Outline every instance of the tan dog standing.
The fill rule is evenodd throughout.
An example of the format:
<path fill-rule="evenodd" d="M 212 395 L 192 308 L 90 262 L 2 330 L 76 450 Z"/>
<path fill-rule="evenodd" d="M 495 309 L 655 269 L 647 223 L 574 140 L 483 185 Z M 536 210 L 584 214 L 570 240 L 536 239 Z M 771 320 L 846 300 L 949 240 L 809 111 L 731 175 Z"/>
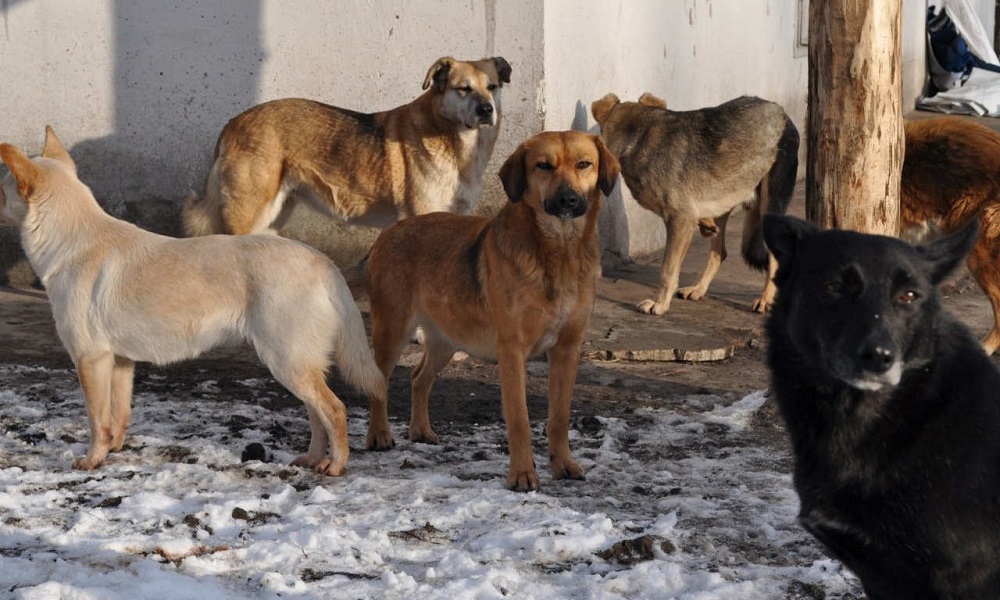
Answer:
<path fill-rule="evenodd" d="M 539 481 L 534 462 L 526 399 L 526 362 L 531 356 L 547 352 L 549 371 L 549 410 L 547 426 L 550 468 L 553 478 L 583 479 L 583 471 L 571 456 L 568 440 L 570 409 L 582 341 L 592 311 L 599 268 L 597 221 L 602 196 L 613 189 L 619 170 L 617 162 L 597 136 L 572 131 L 539 133 L 522 144 L 505 162 L 499 173 L 510 202 L 493 218 L 439 213 L 409 218 L 384 230 L 372 248 L 367 272 L 375 358 L 387 381 L 414 328 L 420 325 L 425 335 L 424 355 L 412 375 L 412 400 L 409 436 L 412 441 L 438 443 L 428 420 L 428 396 L 437 374 L 449 363 L 456 349 L 498 360 L 503 408 L 510 451 L 510 465 L 505 484 L 515 490 L 538 490 Z M 373 396 L 367 444 L 372 449 L 389 449 L 393 444 L 384 396 Z"/>
<path fill-rule="evenodd" d="M 360 313 L 341 274 L 328 258 L 303 244 L 274 236 L 213 236 L 181 240 L 151 233 L 104 213 L 87 186 L 77 178 L 75 163 L 49 127 L 42 156 L 31 160 L 9 143 L 0 145 L 0 156 L 13 174 L 4 180 L 1 197 L 5 217 L 21 224 L 22 245 L 30 263 L 43 283 L 50 300 L 58 334 L 74 363 L 84 393 L 92 437 L 86 456 L 75 460 L 73 468 L 91 470 L 102 464 L 108 452 L 121 450 L 130 418 L 134 363 L 141 361 L 163 364 L 191 358 L 224 343 L 247 340 L 275 378 L 306 405 L 311 429 L 309 451 L 292 462 L 335 476 L 345 472 L 348 450 L 345 406 L 326 385 L 325 371 L 334 359 L 348 382 L 376 398 L 385 398 L 385 382 L 371 357 Z"/>
<path fill-rule="evenodd" d="M 772 281 L 777 264 L 764 247 L 760 224 L 764 213 L 784 213 L 793 193 L 798 163 L 799 132 L 780 105 L 756 97 L 744 96 L 714 107 L 690 111 L 670 111 L 663 100 L 644 93 L 637 102 L 622 102 L 612 93 L 592 103 L 591 112 L 601 129 L 601 137 L 621 163 L 623 179 L 639 204 L 663 218 L 667 234 L 656 297 L 642 301 L 637 307 L 640 312 L 657 315 L 667 312 L 675 295 L 694 301 L 703 297 L 726 257 L 725 238 L 727 220 L 732 210 L 743 205 L 748 211 L 743 229 L 742 255 L 749 266 L 768 272 L 761 296 L 753 303 L 752 310 L 763 313 L 773 301 L 776 289 Z M 708 260 L 696 285 L 678 289 L 681 265 L 688 250 L 696 227 L 712 239 Z"/>
<path fill-rule="evenodd" d="M 221 132 L 203 198 L 190 197 L 182 210 L 185 232 L 190 236 L 214 233 L 245 234 L 278 229 L 286 221 L 296 200 L 302 200 L 321 212 L 350 223 L 382 227 L 409 216 L 437 211 L 470 212 L 482 193 L 482 176 L 493 150 L 501 115 L 500 91 L 504 83 L 510 82 L 511 66 L 501 57 L 466 62 L 443 56 L 431 66 L 422 85 L 426 92 L 410 103 L 382 112 L 366 114 L 303 99 L 280 99 L 255 106 L 230 120 Z"/>

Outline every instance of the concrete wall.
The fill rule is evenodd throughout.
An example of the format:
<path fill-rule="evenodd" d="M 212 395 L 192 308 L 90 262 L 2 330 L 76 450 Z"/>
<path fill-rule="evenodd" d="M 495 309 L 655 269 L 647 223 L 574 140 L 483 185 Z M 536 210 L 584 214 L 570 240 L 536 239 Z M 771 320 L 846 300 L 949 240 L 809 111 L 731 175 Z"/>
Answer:
<path fill-rule="evenodd" d="M 0 69 L 6 85 L 0 99 L 0 139 L 38 153 L 45 123 L 53 125 L 79 163 L 81 176 L 110 212 L 164 233 L 179 233 L 178 206 L 191 191 L 201 192 L 218 132 L 229 118 L 260 101 L 299 95 L 366 112 L 388 109 L 416 98 L 428 66 L 442 54 L 471 59 L 502 54 L 513 67 L 512 81 L 503 91 L 504 120 L 493 160 L 488 170 L 482 211 L 492 211 L 505 200 L 495 175 L 498 167 L 519 141 L 542 129 L 594 129 L 588 104 L 611 90 L 629 100 L 648 90 L 666 98 L 672 108 L 687 109 L 716 104 L 740 94 L 757 94 L 783 104 L 801 129 L 805 121 L 807 62 L 804 47 L 796 45 L 800 0 L 443 0 L 436 2 L 298 0 L 294 3 L 260 0 L 233 2 L 102 0 L 6 0 L 0 4 Z M 663 224 L 618 192 L 603 215 L 602 234 L 610 256 L 630 257 L 657 249 L 663 242 Z M 374 231 L 340 225 L 303 210 L 285 232 L 320 247 L 342 264 L 357 259 L 374 237 Z M 923 8 L 920 0 L 904 0 L 904 78 L 911 64 L 923 68 Z M 11 269 L 17 243 L 10 228 L 0 227 L 0 283 Z"/>

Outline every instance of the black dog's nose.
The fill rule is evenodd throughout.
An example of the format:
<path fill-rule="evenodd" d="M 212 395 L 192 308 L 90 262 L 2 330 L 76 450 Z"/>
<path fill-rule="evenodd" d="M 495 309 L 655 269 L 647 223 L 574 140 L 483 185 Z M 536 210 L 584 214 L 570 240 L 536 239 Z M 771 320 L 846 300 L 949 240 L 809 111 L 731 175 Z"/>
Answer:
<path fill-rule="evenodd" d="M 895 353 L 893 349 L 884 344 L 879 344 L 869 344 L 862 348 L 859 356 L 862 368 L 866 371 L 874 373 L 884 373 L 888 371 L 895 361 Z"/>
<path fill-rule="evenodd" d="M 480 103 L 476 108 L 476 115 L 482 118 L 487 118 L 492 116 L 494 112 L 494 108 L 492 104 L 488 103 Z"/>

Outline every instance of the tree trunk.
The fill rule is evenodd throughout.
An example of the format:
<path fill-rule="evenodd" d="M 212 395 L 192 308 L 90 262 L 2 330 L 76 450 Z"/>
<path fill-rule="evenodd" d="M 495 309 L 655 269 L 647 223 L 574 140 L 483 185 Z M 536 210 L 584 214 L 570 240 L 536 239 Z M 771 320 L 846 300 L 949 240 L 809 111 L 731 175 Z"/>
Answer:
<path fill-rule="evenodd" d="M 899 193 L 904 148 L 902 112 L 901 45 L 901 0 L 811 0 L 809 11 L 809 75 L 806 213 L 809 220 L 822 227 L 892 235 L 898 235 Z"/>

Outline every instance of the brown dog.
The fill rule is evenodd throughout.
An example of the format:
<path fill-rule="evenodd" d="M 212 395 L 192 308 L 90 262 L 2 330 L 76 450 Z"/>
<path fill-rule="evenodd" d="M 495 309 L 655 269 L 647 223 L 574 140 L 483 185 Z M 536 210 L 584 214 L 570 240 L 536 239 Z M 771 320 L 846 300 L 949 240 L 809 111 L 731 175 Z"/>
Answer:
<path fill-rule="evenodd" d="M 966 262 L 971 273 L 992 304 L 995 322 L 992 329 L 981 342 L 989 355 L 1000 347 L 1000 134 L 969 119 L 957 117 L 940 117 L 908 121 L 905 125 L 905 153 L 902 174 L 900 212 L 901 235 L 912 241 L 921 241 L 940 234 L 952 234 L 976 217 L 981 221 L 979 237 Z"/>
<path fill-rule="evenodd" d="M 791 120 L 778 104 L 746 95 L 717 106 L 690 111 L 669 111 L 664 101 L 648 93 L 635 102 L 622 102 L 612 93 L 592 103 L 591 112 L 600 127 L 602 138 L 621 163 L 623 179 L 639 204 L 663 218 L 667 233 L 657 295 L 638 304 L 639 311 L 658 316 L 668 311 L 674 295 L 695 300 L 702 298 L 726 257 L 725 238 L 727 220 L 732 210 L 743 205 L 748 211 L 743 229 L 742 255 L 749 266 L 769 272 L 760 298 L 753 303 L 753 310 L 763 313 L 773 301 L 775 290 L 772 280 L 777 265 L 763 244 L 759 226 L 764 212 L 784 213 L 793 193 L 798 163 L 799 134 Z M 712 238 L 708 262 L 694 286 L 678 288 L 680 269 L 697 225 L 703 235 Z"/>
<path fill-rule="evenodd" d="M 375 361 L 387 379 L 416 326 L 423 328 L 425 339 L 424 356 L 412 374 L 412 399 L 409 439 L 434 444 L 439 440 L 429 424 L 428 395 L 438 373 L 449 363 L 456 349 L 499 360 L 502 403 L 510 451 L 510 466 L 506 481 L 508 488 L 525 491 L 538 489 L 526 400 L 526 359 L 547 352 L 549 371 L 549 411 L 548 420 L 549 464 L 553 478 L 583 479 L 583 471 L 571 456 L 568 441 L 570 408 L 583 336 L 592 311 L 599 268 L 597 218 L 603 194 L 611 193 L 619 171 L 618 163 L 598 137 L 577 131 L 542 133 L 527 140 L 506 160 L 499 173 L 510 202 L 494 218 L 440 213 L 409 218 L 384 230 L 372 248 L 367 271 Z M 387 449 L 393 446 L 384 397 L 373 397 L 367 443 L 369 449 Z"/>
<path fill-rule="evenodd" d="M 480 199 L 483 173 L 493 151 L 500 119 L 500 93 L 503 83 L 510 82 L 511 66 L 501 57 L 468 62 L 445 57 L 432 64 L 422 85 L 426 92 L 412 102 L 384 112 L 365 114 L 303 99 L 276 100 L 255 106 L 229 121 L 220 134 L 203 198 L 191 197 L 185 203 L 182 218 L 188 236 L 216 233 L 245 234 L 279 228 L 288 218 L 296 200 L 302 200 L 322 212 L 350 223 L 382 227 L 404 217 L 436 211 L 469 212 Z"/>

